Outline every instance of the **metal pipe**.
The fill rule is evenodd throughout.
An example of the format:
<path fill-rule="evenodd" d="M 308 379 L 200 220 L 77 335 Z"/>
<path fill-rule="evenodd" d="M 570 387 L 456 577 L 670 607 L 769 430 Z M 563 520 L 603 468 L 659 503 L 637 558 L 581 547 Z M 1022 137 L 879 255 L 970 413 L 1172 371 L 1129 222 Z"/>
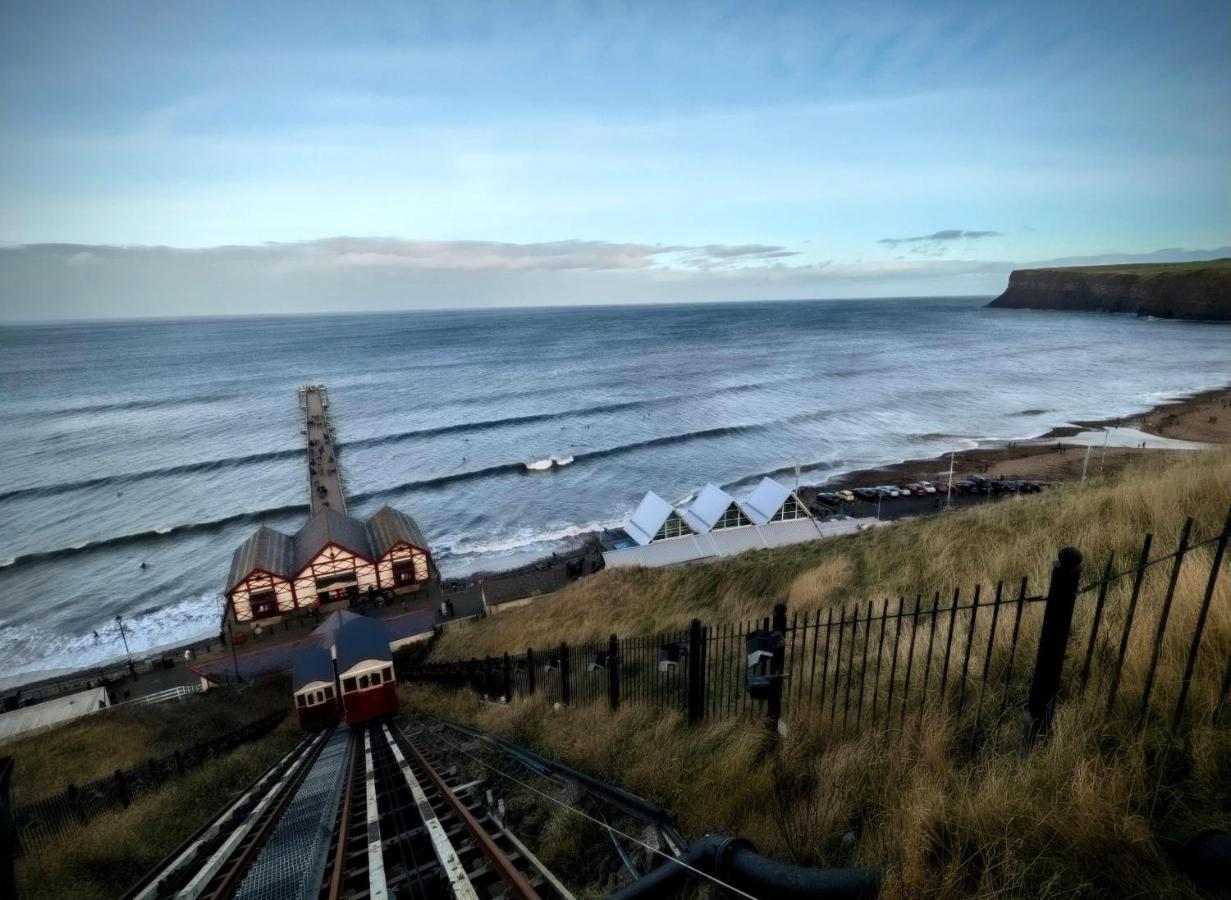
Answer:
<path fill-rule="evenodd" d="M 673 895 L 696 869 L 753 896 L 789 900 L 852 900 L 876 897 L 884 871 L 880 868 L 819 869 L 796 866 L 769 859 L 756 853 L 749 841 L 711 833 L 696 841 L 675 859 L 667 861 L 637 881 L 612 894 L 609 900 L 652 900 Z"/>

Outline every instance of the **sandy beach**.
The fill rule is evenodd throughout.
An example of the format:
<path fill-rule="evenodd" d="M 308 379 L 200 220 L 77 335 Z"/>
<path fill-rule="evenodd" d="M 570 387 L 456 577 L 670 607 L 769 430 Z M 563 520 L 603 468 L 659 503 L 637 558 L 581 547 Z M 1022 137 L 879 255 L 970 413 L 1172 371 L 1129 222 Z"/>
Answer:
<path fill-rule="evenodd" d="M 976 473 L 989 478 L 1023 479 L 1060 482 L 1080 479 L 1086 460 L 1085 445 L 1092 444 L 1087 476 L 1114 474 L 1130 462 L 1159 453 L 1182 452 L 1188 443 L 1231 445 L 1231 384 L 1161 404 L 1142 414 L 1125 418 L 1082 421 L 1054 429 L 1033 439 L 1009 442 L 989 442 L 976 448 L 956 451 L 954 465 L 955 479 Z M 847 473 L 808 488 L 826 490 L 881 484 L 943 479 L 948 473 L 949 454 Z M 1111 429 L 1107 448 L 1103 446 L 1102 429 Z"/>

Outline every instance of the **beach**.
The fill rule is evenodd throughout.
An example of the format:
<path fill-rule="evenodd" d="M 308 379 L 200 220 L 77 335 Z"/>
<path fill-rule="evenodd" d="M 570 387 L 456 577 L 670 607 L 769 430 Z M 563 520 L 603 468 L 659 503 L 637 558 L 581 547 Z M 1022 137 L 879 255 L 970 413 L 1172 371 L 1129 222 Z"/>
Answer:
<path fill-rule="evenodd" d="M 1132 462 L 1160 453 L 1184 452 L 1192 448 L 1176 447 L 1170 442 L 1231 445 L 1231 385 L 1160 403 L 1144 413 L 1129 416 L 1077 421 L 1067 426 L 1054 428 L 1034 438 L 1014 441 L 989 441 L 978 447 L 954 451 L 954 480 L 976 473 L 990 479 L 1029 480 L 1060 483 L 1080 480 L 1085 468 L 1087 477 L 1114 474 Z M 950 457 L 947 453 L 843 474 L 805 487 L 809 497 L 817 492 L 885 484 L 899 484 L 926 480 L 939 483 L 947 477 Z M 1163 439 L 1157 442 L 1146 440 L 1147 446 L 1117 446 L 1115 438 L 1123 442 L 1135 438 L 1134 432 Z M 1101 437 L 1086 432 L 1101 432 L 1106 428 L 1115 437 L 1105 448 Z M 1087 461 L 1085 450 L 1087 444 L 1092 448 Z"/>

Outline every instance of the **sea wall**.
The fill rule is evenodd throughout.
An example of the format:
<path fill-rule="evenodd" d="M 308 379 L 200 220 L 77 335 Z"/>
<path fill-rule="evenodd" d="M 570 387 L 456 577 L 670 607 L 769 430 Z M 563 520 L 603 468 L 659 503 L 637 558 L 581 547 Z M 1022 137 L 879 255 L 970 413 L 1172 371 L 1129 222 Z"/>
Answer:
<path fill-rule="evenodd" d="M 1016 270 L 1011 273 L 1007 289 L 988 306 L 1009 308 L 1125 312 L 1162 318 L 1231 321 L 1231 260 L 1217 260 L 1203 267 L 1183 263 L 1173 268 L 1167 266 L 1066 268 Z"/>

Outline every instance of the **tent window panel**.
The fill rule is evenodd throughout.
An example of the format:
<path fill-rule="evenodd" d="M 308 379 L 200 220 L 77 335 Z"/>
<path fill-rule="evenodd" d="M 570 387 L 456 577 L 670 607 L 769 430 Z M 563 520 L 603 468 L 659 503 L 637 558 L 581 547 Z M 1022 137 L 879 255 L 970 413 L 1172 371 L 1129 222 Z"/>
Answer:
<path fill-rule="evenodd" d="M 804 518 L 808 515 L 796 497 L 792 494 L 787 499 L 780 510 L 775 515 L 771 521 L 777 521 L 792 520 Z"/>
<path fill-rule="evenodd" d="M 692 534 L 692 530 L 683 519 L 673 513 L 666 520 L 655 535 L 653 540 L 659 540 L 679 537 Z"/>
<path fill-rule="evenodd" d="M 736 527 L 746 526 L 752 523 L 737 505 L 730 506 L 713 526 L 715 530 Z"/>

